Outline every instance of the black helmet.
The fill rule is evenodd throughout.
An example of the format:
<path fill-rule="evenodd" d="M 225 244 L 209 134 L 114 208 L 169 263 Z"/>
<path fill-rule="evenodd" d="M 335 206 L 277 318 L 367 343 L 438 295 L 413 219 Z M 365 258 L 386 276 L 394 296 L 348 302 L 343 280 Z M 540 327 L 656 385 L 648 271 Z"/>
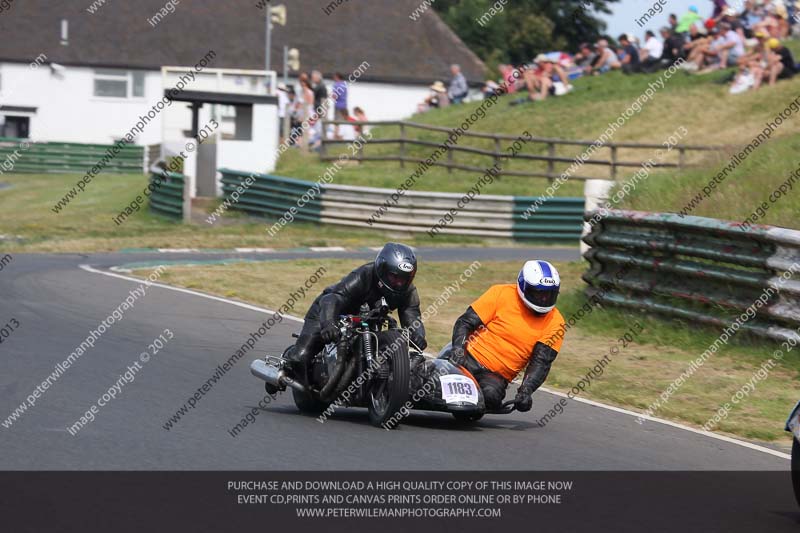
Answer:
<path fill-rule="evenodd" d="M 417 272 L 417 261 L 414 253 L 410 247 L 397 243 L 387 243 L 378 254 L 374 263 L 375 271 L 381 290 L 385 293 L 397 295 L 408 291 Z"/>

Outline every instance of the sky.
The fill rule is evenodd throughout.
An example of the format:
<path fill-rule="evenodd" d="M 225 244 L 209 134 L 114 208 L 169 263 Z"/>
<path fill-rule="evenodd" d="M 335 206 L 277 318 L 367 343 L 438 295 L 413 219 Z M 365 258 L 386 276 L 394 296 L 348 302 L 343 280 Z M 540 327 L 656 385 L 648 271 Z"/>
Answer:
<path fill-rule="evenodd" d="M 713 11 L 713 2 L 709 0 L 666 0 L 662 13 L 649 20 L 642 28 L 635 22 L 653 6 L 656 0 L 623 0 L 612 5 L 611 9 L 615 12 L 611 15 L 604 15 L 600 16 L 608 23 L 607 33 L 615 38 L 622 33 L 631 33 L 641 39 L 648 28 L 655 31 L 662 26 L 666 26 L 669 14 L 674 13 L 679 16 L 688 11 L 689 6 L 694 5 L 698 7 L 700 15 L 707 19 Z"/>

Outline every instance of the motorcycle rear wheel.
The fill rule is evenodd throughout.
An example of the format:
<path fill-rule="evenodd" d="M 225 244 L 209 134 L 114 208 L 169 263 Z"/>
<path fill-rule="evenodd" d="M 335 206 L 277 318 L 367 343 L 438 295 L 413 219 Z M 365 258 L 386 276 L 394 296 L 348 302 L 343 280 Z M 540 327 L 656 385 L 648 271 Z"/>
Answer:
<path fill-rule="evenodd" d="M 399 412 L 404 406 L 409 396 L 410 378 L 410 362 L 408 345 L 402 337 L 402 332 L 398 330 L 390 330 L 380 333 L 380 348 L 381 357 L 385 357 L 390 369 L 388 378 L 374 381 L 370 389 L 368 401 L 369 421 L 374 426 L 389 429 L 395 429 L 403 415 Z M 392 350 L 388 354 L 383 350 Z"/>
<path fill-rule="evenodd" d="M 308 415 L 318 416 L 324 412 L 328 408 L 330 404 L 314 398 L 311 394 L 292 389 L 293 400 L 296 406 L 301 413 Z"/>
<path fill-rule="evenodd" d="M 293 388 L 292 393 L 293 399 L 296 406 L 301 413 L 308 415 L 317 416 L 321 414 L 328 408 L 330 404 L 322 401 L 312 396 L 312 394 L 305 392 L 301 392 Z M 282 356 L 284 360 L 292 360 L 296 346 L 292 345 L 285 350 Z M 302 381 L 308 384 L 308 378 Z"/>

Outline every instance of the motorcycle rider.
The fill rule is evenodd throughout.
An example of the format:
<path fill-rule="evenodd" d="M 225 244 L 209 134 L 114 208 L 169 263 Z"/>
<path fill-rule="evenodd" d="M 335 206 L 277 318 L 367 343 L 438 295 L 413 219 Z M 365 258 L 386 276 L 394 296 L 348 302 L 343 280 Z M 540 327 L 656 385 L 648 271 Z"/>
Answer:
<path fill-rule="evenodd" d="M 560 288 L 560 277 L 554 266 L 546 261 L 535 260 L 526 262 L 519 273 L 517 283 L 492 286 L 467 309 L 456 322 L 453 329 L 452 348 L 448 358 L 451 362 L 464 366 L 476 379 L 483 393 L 487 409 L 497 409 L 501 407 L 508 385 L 527 364 L 524 377 L 515 397 L 515 407 L 523 413 L 532 408 L 532 395 L 544 382 L 561 347 L 563 337 L 564 319 L 555 306 Z"/>
<path fill-rule="evenodd" d="M 362 305 L 366 304 L 374 309 L 383 296 L 392 310 L 397 309 L 401 326 L 409 329 L 409 339 L 422 351 L 427 345 L 424 326 L 421 319 L 420 300 L 413 282 L 417 269 L 417 260 L 411 248 L 400 243 L 387 243 L 378 254 L 374 261 L 358 267 L 337 283 L 328 287 L 315 299 L 306 315 L 304 324 L 294 349 L 288 355 L 291 369 L 296 376 L 305 381 L 308 367 L 314 356 L 323 350 L 325 344 L 338 341 L 340 333 L 337 322 L 340 315 L 358 314 Z"/>

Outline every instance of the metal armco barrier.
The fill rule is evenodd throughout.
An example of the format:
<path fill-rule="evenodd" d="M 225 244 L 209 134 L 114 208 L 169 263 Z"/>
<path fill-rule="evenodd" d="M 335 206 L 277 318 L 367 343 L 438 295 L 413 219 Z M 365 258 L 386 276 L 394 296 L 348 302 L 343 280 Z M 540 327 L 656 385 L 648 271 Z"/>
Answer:
<path fill-rule="evenodd" d="M 14 166 L 12 171 L 22 173 L 85 173 L 94 167 L 103 165 L 103 172 L 122 173 L 145 173 L 144 146 L 123 145 L 115 156 L 110 150 L 113 145 L 52 142 L 33 142 L 27 139 L 7 138 L 0 138 L 0 161 L 7 161 Z M 106 162 L 102 163 L 105 156 Z"/>
<path fill-rule="evenodd" d="M 749 308 L 756 314 L 742 323 L 741 328 L 755 334 L 777 340 L 800 339 L 800 231 L 768 226 L 755 226 L 743 231 L 738 223 L 701 217 L 616 210 L 587 212 L 584 219 L 592 224 L 591 232 L 582 240 L 591 247 L 584 255 L 591 265 L 583 278 L 590 286 L 587 292 L 607 304 L 679 317 L 688 320 L 727 328 Z M 761 305 L 754 305 L 761 298 Z"/>
<path fill-rule="evenodd" d="M 152 167 L 149 181 L 154 190 L 149 198 L 149 205 L 151 210 L 158 214 L 186 221 L 190 219 L 191 203 L 188 188 L 188 180 L 181 174 L 170 172 Z"/>
<path fill-rule="evenodd" d="M 391 207 L 370 225 L 367 221 L 391 196 L 396 190 L 328 184 L 321 185 L 319 193 L 312 192 L 317 185 L 311 182 L 269 175 L 255 174 L 255 183 L 248 188 L 233 207 L 247 212 L 281 218 L 292 206 L 297 209 L 295 219 L 320 223 L 409 232 L 428 232 L 450 209 L 455 207 L 462 194 L 409 191 L 399 197 L 397 205 Z M 480 195 L 458 212 L 452 223 L 439 230 L 438 234 L 558 241 L 578 241 L 581 233 L 584 202 L 583 198 L 555 198 L 548 200 L 526 221 L 520 216 L 538 198 Z M 251 173 L 220 168 L 225 196 L 229 196 Z M 298 202 L 305 194 L 307 200 L 301 208 L 297 207 Z"/>

